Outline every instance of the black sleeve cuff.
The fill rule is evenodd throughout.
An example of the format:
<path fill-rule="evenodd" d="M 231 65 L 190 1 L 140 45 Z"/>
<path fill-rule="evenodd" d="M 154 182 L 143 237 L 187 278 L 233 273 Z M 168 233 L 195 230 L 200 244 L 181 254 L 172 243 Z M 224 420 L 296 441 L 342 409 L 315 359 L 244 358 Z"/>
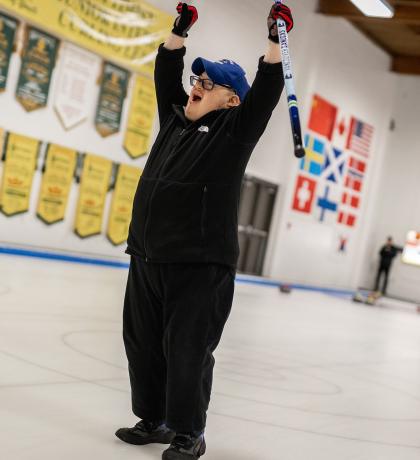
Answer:
<path fill-rule="evenodd" d="M 177 59 L 182 58 L 185 56 L 186 52 L 186 47 L 184 46 L 181 48 L 173 50 L 170 50 L 164 47 L 163 43 L 159 45 L 158 52 L 158 56 L 161 58 L 170 60 L 171 59 Z"/>
<path fill-rule="evenodd" d="M 264 56 L 261 56 L 259 60 L 258 69 L 260 71 L 267 74 L 282 74 L 283 70 L 282 63 L 273 63 L 275 64 L 265 62 L 264 60 Z"/>

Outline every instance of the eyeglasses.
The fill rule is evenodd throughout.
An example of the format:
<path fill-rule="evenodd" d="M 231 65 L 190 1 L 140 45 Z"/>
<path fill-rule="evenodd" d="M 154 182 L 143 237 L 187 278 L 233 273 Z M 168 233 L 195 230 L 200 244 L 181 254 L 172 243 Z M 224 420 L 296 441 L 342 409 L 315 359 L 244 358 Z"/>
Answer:
<path fill-rule="evenodd" d="M 200 84 L 202 88 L 209 91 L 213 90 L 215 85 L 217 85 L 222 86 L 231 90 L 236 94 L 237 94 L 236 90 L 230 86 L 225 84 L 221 84 L 213 82 L 211 79 L 204 79 L 197 76 L 190 76 L 190 86 L 194 86 L 198 83 Z"/>

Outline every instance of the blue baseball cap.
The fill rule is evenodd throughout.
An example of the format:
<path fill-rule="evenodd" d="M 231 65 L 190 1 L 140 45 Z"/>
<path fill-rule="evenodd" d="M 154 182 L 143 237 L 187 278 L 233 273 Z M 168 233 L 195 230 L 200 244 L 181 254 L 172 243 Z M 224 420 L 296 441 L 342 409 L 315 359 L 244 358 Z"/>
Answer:
<path fill-rule="evenodd" d="M 245 71 L 238 64 L 231 60 L 223 59 L 219 61 L 213 62 L 200 57 L 197 57 L 192 64 L 192 70 L 195 75 L 199 76 L 204 72 L 206 72 L 210 79 L 216 83 L 216 84 L 227 85 L 231 87 L 235 90 L 241 101 L 243 101 L 250 88 L 245 76 Z"/>

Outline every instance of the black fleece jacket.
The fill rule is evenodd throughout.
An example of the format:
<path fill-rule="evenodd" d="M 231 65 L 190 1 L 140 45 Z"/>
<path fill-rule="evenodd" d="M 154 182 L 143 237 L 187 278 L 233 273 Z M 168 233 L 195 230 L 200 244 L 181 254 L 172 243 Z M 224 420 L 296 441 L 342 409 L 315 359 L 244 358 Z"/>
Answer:
<path fill-rule="evenodd" d="M 250 90 L 240 105 L 234 108 L 212 111 L 193 123 L 186 119 L 183 108 L 187 103 L 188 97 L 182 85 L 185 48 L 170 51 L 161 45 L 156 59 L 155 80 L 160 126 L 160 131 L 153 146 L 135 195 L 129 233 L 127 253 L 140 257 L 147 261 L 163 263 L 219 263 L 235 267 L 239 253 L 237 230 L 238 207 L 241 185 L 247 163 L 279 100 L 284 85 L 282 64 L 267 64 L 260 58 L 258 72 Z"/>

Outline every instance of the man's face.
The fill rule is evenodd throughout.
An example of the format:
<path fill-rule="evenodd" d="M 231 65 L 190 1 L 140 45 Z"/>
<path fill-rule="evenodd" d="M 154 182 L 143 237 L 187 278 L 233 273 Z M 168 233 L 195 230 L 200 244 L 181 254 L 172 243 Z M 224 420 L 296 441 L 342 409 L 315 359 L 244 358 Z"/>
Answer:
<path fill-rule="evenodd" d="M 233 107 L 240 104 L 240 98 L 231 89 L 215 84 L 212 90 L 206 90 L 202 87 L 200 82 L 197 82 L 195 86 L 192 88 L 185 111 L 186 118 L 191 121 L 195 121 L 212 111 L 220 109 Z M 205 72 L 199 76 L 204 79 L 209 79 L 208 75 Z"/>

